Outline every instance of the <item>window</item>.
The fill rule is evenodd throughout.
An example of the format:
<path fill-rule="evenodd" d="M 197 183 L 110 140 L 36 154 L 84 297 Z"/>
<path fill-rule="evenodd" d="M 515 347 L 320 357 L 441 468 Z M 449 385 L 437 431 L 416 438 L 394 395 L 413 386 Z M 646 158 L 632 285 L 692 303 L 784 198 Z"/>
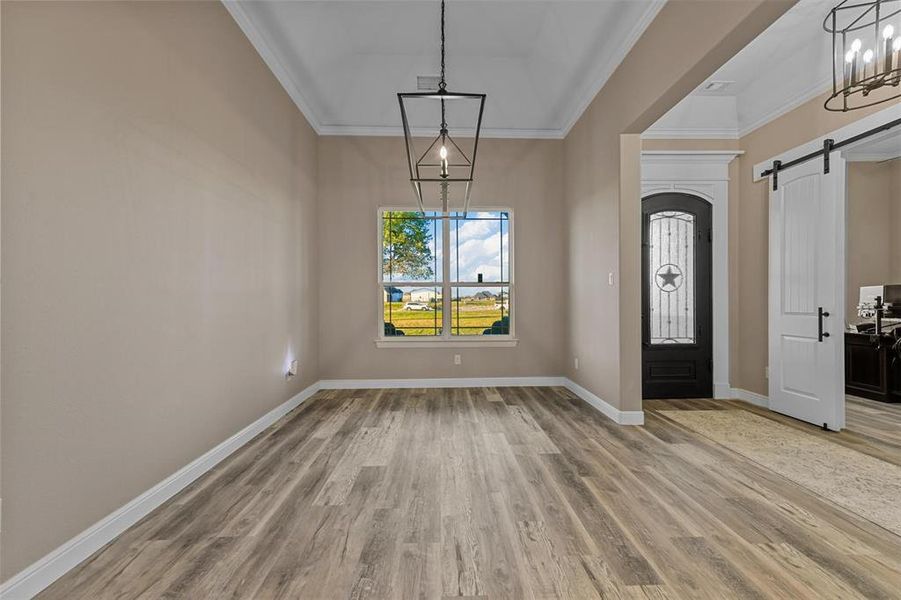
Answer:
<path fill-rule="evenodd" d="M 379 284 L 382 290 L 380 339 L 395 342 L 426 341 L 443 342 L 455 341 L 499 342 L 512 340 L 511 306 L 512 302 L 511 251 L 511 212 L 506 210 L 457 212 L 418 212 L 382 209 L 379 214 L 381 253 Z"/>
<path fill-rule="evenodd" d="M 650 279 L 648 283 L 650 339 L 650 344 L 694 344 L 696 340 L 695 330 L 696 310 L 694 294 L 695 236 L 695 214 L 679 211 L 661 211 L 650 215 L 648 234 Z"/>

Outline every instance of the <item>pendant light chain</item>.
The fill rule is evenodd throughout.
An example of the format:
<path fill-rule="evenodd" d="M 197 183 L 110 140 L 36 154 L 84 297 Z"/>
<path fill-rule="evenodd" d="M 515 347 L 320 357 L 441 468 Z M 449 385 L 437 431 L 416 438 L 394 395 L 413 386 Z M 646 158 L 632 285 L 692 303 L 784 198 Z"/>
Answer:
<path fill-rule="evenodd" d="M 443 93 L 446 91 L 445 70 L 445 0 L 441 0 L 441 26 L 440 31 L 441 53 L 441 70 L 439 86 L 439 93 Z M 444 98 L 441 101 L 441 127 L 440 131 L 443 137 L 447 134 L 446 111 Z"/>
<path fill-rule="evenodd" d="M 441 53 L 441 69 L 439 87 L 440 90 L 446 90 L 445 69 L 445 0 L 441 0 L 441 27 L 440 31 Z"/>
<path fill-rule="evenodd" d="M 446 30 L 446 0 L 440 0 L 440 74 L 436 89 L 425 89 L 415 92 L 397 94 L 399 103 L 411 183 L 421 212 L 425 214 L 427 205 L 423 186 L 428 186 L 429 196 L 437 192 L 435 199 L 440 199 L 442 211 L 447 214 L 451 208 L 450 191 L 459 189 L 461 193 L 460 204 L 464 217 L 467 212 L 472 191 L 474 167 L 478 148 L 486 97 L 484 93 L 449 92 L 447 81 Z M 430 107 L 427 119 L 434 126 L 435 113 L 439 107 L 435 105 L 435 100 L 440 106 L 441 128 L 423 153 L 417 146 L 408 116 L 408 106 Z M 448 120 L 454 120 L 455 132 L 464 132 L 460 135 L 466 139 L 461 147 L 451 136 L 448 126 Z M 453 99 L 457 108 L 449 116 L 447 103 Z M 461 127 L 459 121 L 468 121 L 474 118 L 474 122 L 470 128 Z"/>

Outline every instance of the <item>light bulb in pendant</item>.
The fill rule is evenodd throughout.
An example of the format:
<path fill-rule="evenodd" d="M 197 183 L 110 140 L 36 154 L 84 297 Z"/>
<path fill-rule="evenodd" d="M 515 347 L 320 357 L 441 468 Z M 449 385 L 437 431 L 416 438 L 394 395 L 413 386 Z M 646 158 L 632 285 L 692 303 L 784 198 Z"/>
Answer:
<path fill-rule="evenodd" d="M 882 31 L 883 45 L 881 49 L 883 61 L 882 70 L 886 73 L 892 72 L 893 55 L 893 38 L 895 31 L 894 25 L 887 24 Z M 877 65 L 877 71 L 880 69 Z"/>
<path fill-rule="evenodd" d="M 894 40 L 892 47 L 893 51 L 901 51 L 901 37 L 899 37 Z"/>
<path fill-rule="evenodd" d="M 439 150 L 439 154 L 441 161 L 441 169 L 440 174 L 442 178 L 446 178 L 449 174 L 447 157 L 448 153 L 446 148 L 443 144 Z"/>
<path fill-rule="evenodd" d="M 851 48 L 852 52 L 859 52 L 862 46 L 862 43 L 860 39 L 855 39 L 852 41 Z"/>
<path fill-rule="evenodd" d="M 865 80 L 871 76 L 876 74 L 875 72 L 871 73 L 871 64 L 873 64 L 874 54 L 873 49 L 868 49 L 862 54 L 863 62 L 861 73 L 861 78 Z M 874 68 L 875 71 L 875 65 Z"/>

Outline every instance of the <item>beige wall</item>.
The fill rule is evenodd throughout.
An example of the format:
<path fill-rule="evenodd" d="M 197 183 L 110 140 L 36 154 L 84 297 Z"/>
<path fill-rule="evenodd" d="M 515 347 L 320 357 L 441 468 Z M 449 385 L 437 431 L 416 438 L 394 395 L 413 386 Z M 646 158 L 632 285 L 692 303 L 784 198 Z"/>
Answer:
<path fill-rule="evenodd" d="M 744 153 L 740 158 L 739 247 L 738 273 L 741 302 L 739 309 L 739 352 L 735 364 L 737 369 L 732 386 L 767 395 L 768 387 L 765 372 L 768 360 L 768 181 L 753 182 L 752 169 L 754 165 L 848 124 L 885 106 L 843 113 L 829 112 L 823 109 L 824 95 L 808 102 L 741 138 L 739 144 Z"/>
<path fill-rule="evenodd" d="M 895 262 L 893 262 L 893 274 L 894 282 L 901 283 L 901 235 L 898 234 L 901 232 L 901 204 L 898 203 L 899 190 L 901 190 L 901 161 L 897 160 L 893 162 L 892 192 L 892 196 L 895 200 L 893 215 L 894 228 L 893 231 L 891 252 Z"/>
<path fill-rule="evenodd" d="M 567 341 L 566 375 L 614 406 L 624 410 L 641 409 L 640 359 L 640 219 L 639 144 L 620 135 L 641 133 L 793 4 L 792 0 L 717 2 L 678 0 L 667 3 L 569 133 L 564 144 L 564 173 L 566 208 L 567 311 L 570 316 Z M 615 272 L 617 284 L 609 287 L 606 274 Z M 580 358 L 580 370 L 574 370 L 573 357 Z"/>
<path fill-rule="evenodd" d="M 793 0 L 739 0 L 717 3 L 694 0 L 670 0 L 564 141 L 486 140 L 480 150 L 474 206 L 510 206 L 514 212 L 517 349 L 377 350 L 376 208 L 412 203 L 400 138 L 317 138 L 220 3 L 2 3 L 2 211 L 2 391 L 3 580 L 181 467 L 317 379 L 566 375 L 625 411 L 640 408 L 639 133 L 785 11 Z M 282 372 L 291 352 L 301 361 L 301 376 L 287 383 Z M 462 354 L 464 364 L 454 367 L 452 354 Z M 607 272 L 616 273 L 616 285 L 607 286 Z M 547 306 L 558 308 L 551 322 Z"/>
<path fill-rule="evenodd" d="M 2 576 L 4 580 L 130 500 L 318 379 L 316 306 L 315 215 L 316 139 L 311 129 L 219 2 L 55 3 L 3 1 L 2 6 L 2 309 Z M 300 360 L 301 376 L 289 382 L 282 373 L 290 352 Z"/>
<path fill-rule="evenodd" d="M 901 158 L 889 161 L 875 162 L 848 162 L 847 175 L 848 203 L 847 210 L 847 259 L 846 318 L 848 322 L 859 322 L 856 312 L 860 286 L 888 283 L 901 283 L 901 250 L 898 246 L 898 226 L 901 222 L 901 193 L 897 184 L 901 177 Z"/>
<path fill-rule="evenodd" d="M 554 376 L 561 375 L 565 329 L 564 242 L 562 204 L 562 141 L 484 139 L 480 145 L 472 207 L 506 207 L 513 208 L 515 304 L 513 308 L 518 346 L 514 348 L 490 348 L 404 349 L 375 347 L 381 290 L 377 283 L 378 247 L 377 208 L 416 205 L 409 185 L 403 138 L 321 137 L 319 144 L 319 214 L 320 330 L 322 378 L 412 378 L 506 376 Z M 462 365 L 453 365 L 453 354 L 461 354 Z"/>

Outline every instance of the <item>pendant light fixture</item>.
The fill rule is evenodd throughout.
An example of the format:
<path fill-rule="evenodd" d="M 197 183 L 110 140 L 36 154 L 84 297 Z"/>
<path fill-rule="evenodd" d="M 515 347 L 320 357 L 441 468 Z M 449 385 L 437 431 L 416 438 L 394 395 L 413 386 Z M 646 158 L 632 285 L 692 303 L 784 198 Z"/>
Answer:
<path fill-rule="evenodd" d="M 457 209 L 467 212 L 472 189 L 474 170 L 486 94 L 453 92 L 447 89 L 445 54 L 445 1 L 441 0 L 440 27 L 440 49 L 441 53 L 440 76 L 436 90 L 398 94 L 411 182 L 420 210 L 425 213 L 427 207 L 439 200 L 442 212 Z M 417 149 L 414 134 L 425 139 Z"/>
<path fill-rule="evenodd" d="M 832 37 L 833 90 L 825 105 L 826 110 L 844 112 L 883 103 L 901 97 L 901 0 L 844 0 L 831 10 L 824 21 L 823 27 Z"/>

